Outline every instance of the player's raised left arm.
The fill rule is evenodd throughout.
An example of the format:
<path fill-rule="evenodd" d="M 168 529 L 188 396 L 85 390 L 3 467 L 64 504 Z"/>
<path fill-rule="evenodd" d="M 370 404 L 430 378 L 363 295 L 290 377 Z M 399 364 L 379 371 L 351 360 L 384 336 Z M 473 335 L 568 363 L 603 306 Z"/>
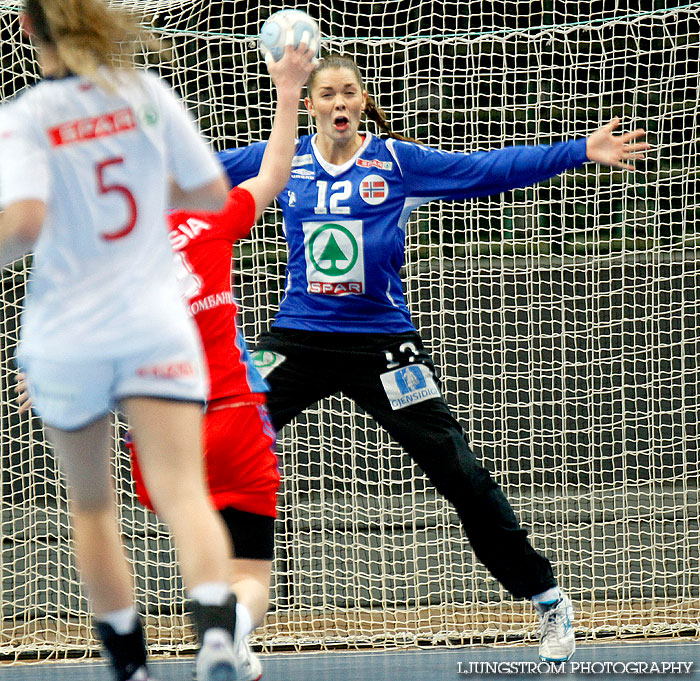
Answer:
<path fill-rule="evenodd" d="M 244 182 L 240 185 L 253 195 L 255 202 L 255 219 L 257 220 L 265 209 L 284 188 L 289 179 L 295 146 L 298 111 L 302 88 L 310 74 L 316 66 L 314 56 L 316 49 L 316 44 L 308 44 L 311 37 L 304 37 L 296 50 L 291 44 L 287 45 L 283 58 L 276 62 L 269 57 L 266 62 L 277 91 L 277 106 L 272 130 L 261 163 L 258 175 Z"/>

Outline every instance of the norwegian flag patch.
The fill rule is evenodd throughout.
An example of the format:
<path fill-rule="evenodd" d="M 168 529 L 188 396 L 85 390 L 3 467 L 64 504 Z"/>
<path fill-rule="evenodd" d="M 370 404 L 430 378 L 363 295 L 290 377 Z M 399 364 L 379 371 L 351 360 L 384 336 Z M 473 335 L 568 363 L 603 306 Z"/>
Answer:
<path fill-rule="evenodd" d="M 388 184 L 384 178 L 375 174 L 371 174 L 364 178 L 360 184 L 359 190 L 360 196 L 364 202 L 370 205 L 378 205 L 382 203 L 388 198 L 389 192 Z"/>

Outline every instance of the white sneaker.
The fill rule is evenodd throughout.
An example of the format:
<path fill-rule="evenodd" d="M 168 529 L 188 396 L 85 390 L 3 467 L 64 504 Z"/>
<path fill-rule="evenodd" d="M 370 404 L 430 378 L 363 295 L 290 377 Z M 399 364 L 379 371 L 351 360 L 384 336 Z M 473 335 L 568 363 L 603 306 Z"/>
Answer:
<path fill-rule="evenodd" d="M 236 657 L 235 667 L 238 675 L 236 677 L 237 681 L 258 681 L 262 676 L 262 666 L 259 659 L 250 649 L 247 636 L 240 643 L 235 651 Z"/>
<path fill-rule="evenodd" d="M 568 597 L 563 594 L 560 599 L 551 603 L 536 603 L 535 607 L 540 619 L 539 633 L 540 637 L 539 654 L 540 659 L 544 661 L 561 662 L 569 660 L 575 652 L 575 634 L 572 626 L 574 611 L 573 605 Z"/>
<path fill-rule="evenodd" d="M 149 676 L 148 672 L 145 666 L 143 666 L 138 668 L 134 674 L 130 677 L 128 681 L 155 681 L 154 677 Z"/>
<path fill-rule="evenodd" d="M 228 633 L 221 629 L 210 629 L 205 634 L 203 644 L 197 656 L 196 663 L 196 681 L 258 681 L 262 676 L 262 666 L 257 656 L 250 650 L 247 637 L 240 642 L 235 648 Z"/>
<path fill-rule="evenodd" d="M 230 634 L 223 629 L 216 628 L 205 631 L 202 645 L 197 655 L 195 664 L 197 681 L 239 681 L 235 666 L 236 657 L 232 640 Z"/>

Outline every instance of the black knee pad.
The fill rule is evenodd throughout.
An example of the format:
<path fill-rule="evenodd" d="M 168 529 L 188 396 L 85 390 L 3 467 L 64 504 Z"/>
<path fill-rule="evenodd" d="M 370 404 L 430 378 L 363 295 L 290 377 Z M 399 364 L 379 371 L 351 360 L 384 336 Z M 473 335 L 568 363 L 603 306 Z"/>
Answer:
<path fill-rule="evenodd" d="M 234 548 L 234 558 L 264 560 L 272 561 L 274 556 L 274 525 L 275 519 L 271 517 L 247 512 L 228 507 L 218 511 L 227 526 Z"/>

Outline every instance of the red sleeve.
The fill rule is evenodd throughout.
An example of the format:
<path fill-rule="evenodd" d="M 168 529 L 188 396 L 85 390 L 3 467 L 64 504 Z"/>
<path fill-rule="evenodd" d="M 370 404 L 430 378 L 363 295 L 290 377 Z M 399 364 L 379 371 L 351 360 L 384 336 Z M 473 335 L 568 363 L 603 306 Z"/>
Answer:
<path fill-rule="evenodd" d="M 249 234 L 255 222 L 255 202 L 251 193 L 245 189 L 239 187 L 235 187 L 229 192 L 227 201 L 224 208 L 218 217 L 217 222 L 223 230 L 226 236 L 235 242 Z"/>

